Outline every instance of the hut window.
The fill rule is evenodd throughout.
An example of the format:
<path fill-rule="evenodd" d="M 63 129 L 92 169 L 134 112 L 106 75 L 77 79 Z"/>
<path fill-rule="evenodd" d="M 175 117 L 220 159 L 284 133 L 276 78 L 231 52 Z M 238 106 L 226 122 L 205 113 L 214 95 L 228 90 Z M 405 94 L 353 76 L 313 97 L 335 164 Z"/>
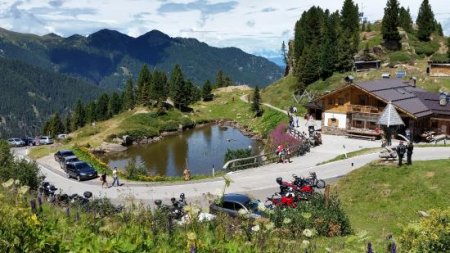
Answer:
<path fill-rule="evenodd" d="M 332 98 L 328 98 L 328 105 L 333 105 L 334 103 L 334 99 Z"/>
<path fill-rule="evenodd" d="M 360 95 L 359 98 L 359 104 L 362 105 L 366 105 L 367 103 L 367 97 L 364 95 Z"/>
<path fill-rule="evenodd" d="M 333 127 L 338 127 L 339 124 L 337 119 L 335 118 L 329 118 L 328 122 L 328 126 Z"/>
<path fill-rule="evenodd" d="M 338 97 L 338 105 L 344 105 L 344 98 L 340 97 L 339 99 Z"/>
<path fill-rule="evenodd" d="M 358 128 L 362 128 L 363 126 L 363 121 L 359 120 L 355 120 L 354 123 L 354 127 Z"/>

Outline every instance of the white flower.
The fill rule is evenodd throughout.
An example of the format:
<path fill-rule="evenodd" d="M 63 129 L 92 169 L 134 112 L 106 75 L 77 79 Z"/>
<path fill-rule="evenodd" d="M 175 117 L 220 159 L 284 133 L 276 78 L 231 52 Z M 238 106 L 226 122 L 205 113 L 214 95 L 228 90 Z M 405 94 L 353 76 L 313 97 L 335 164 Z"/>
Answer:
<path fill-rule="evenodd" d="M 289 224 L 293 221 L 289 218 L 284 218 L 283 223 L 285 224 Z"/>
<path fill-rule="evenodd" d="M 23 195 L 27 193 L 29 191 L 30 187 L 25 185 L 25 186 L 20 187 L 19 192 L 18 190 L 19 194 Z"/>
<path fill-rule="evenodd" d="M 258 225 L 253 226 L 251 229 L 253 232 L 258 232 L 260 230 L 260 226 Z"/>
<path fill-rule="evenodd" d="M 266 209 L 265 205 L 261 202 L 259 202 L 257 208 L 259 211 L 264 212 L 266 211 Z"/>
<path fill-rule="evenodd" d="M 272 230 L 275 226 L 273 222 L 268 222 L 270 223 L 265 224 L 265 228 L 268 230 Z"/>
<path fill-rule="evenodd" d="M 305 229 L 303 232 L 303 234 L 304 236 L 309 238 L 313 236 L 313 231 L 309 230 L 310 229 Z"/>
<path fill-rule="evenodd" d="M 8 188 L 10 188 L 14 183 L 14 179 L 9 179 L 8 181 L 2 184 L 3 187 L 7 189 Z"/>
<path fill-rule="evenodd" d="M 305 249 L 309 247 L 310 243 L 308 240 L 303 240 L 302 243 L 302 247 Z"/>
<path fill-rule="evenodd" d="M 20 180 L 18 179 L 17 178 L 14 182 L 15 185 L 20 185 Z"/>
<path fill-rule="evenodd" d="M 246 216 L 248 213 L 249 212 L 245 209 L 240 209 L 238 212 L 239 215 L 242 216 Z"/>
<path fill-rule="evenodd" d="M 310 217 L 312 216 L 311 213 L 308 213 L 305 212 L 301 213 L 302 217 L 306 219 L 312 218 Z"/>

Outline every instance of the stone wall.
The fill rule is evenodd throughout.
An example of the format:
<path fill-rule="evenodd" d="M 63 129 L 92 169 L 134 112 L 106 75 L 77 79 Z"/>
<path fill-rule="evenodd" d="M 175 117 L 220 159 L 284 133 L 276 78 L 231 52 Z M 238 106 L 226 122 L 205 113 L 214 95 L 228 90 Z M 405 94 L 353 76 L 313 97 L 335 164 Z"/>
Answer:
<path fill-rule="evenodd" d="M 346 133 L 346 129 L 339 128 L 335 127 L 322 126 L 322 131 L 321 129 L 322 134 L 339 135 L 345 135 Z"/>

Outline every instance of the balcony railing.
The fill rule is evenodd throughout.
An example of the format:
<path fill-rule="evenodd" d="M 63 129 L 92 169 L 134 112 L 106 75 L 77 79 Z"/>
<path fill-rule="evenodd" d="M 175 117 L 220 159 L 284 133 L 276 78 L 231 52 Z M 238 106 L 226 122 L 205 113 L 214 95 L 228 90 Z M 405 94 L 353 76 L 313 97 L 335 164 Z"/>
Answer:
<path fill-rule="evenodd" d="M 383 109 L 376 107 L 372 106 L 358 105 L 347 105 L 347 111 L 350 112 L 370 113 L 377 114 L 383 111 L 381 110 Z"/>

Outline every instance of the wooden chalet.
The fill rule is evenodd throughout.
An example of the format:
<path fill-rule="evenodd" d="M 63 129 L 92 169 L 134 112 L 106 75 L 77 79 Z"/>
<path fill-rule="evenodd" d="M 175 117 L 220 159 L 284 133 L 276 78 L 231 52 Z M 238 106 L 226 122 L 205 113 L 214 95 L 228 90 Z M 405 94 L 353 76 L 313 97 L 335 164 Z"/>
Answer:
<path fill-rule="evenodd" d="M 374 60 L 372 61 L 355 61 L 354 64 L 354 70 L 358 72 L 362 71 L 366 71 L 378 69 L 381 67 L 381 61 L 379 60 Z"/>
<path fill-rule="evenodd" d="M 450 62 L 437 62 L 429 61 L 428 63 L 427 72 L 429 76 L 434 77 L 450 77 Z"/>
<path fill-rule="evenodd" d="M 341 135 L 350 134 L 354 134 L 379 137 L 381 133 L 380 127 L 377 123 L 380 116 L 389 101 L 393 104 L 400 115 L 405 125 L 396 130 L 403 135 L 406 128 L 410 129 L 413 135 L 417 137 L 425 131 L 434 130 L 436 133 L 450 135 L 450 103 L 440 104 L 440 94 L 428 92 L 415 87 L 415 81 L 406 81 L 402 79 L 380 79 L 361 83 L 349 83 L 342 87 L 320 97 L 310 103 L 322 105 L 321 111 L 322 129 L 324 133 Z M 314 108 L 308 108 L 311 113 L 317 114 L 318 107 L 314 105 Z"/>

